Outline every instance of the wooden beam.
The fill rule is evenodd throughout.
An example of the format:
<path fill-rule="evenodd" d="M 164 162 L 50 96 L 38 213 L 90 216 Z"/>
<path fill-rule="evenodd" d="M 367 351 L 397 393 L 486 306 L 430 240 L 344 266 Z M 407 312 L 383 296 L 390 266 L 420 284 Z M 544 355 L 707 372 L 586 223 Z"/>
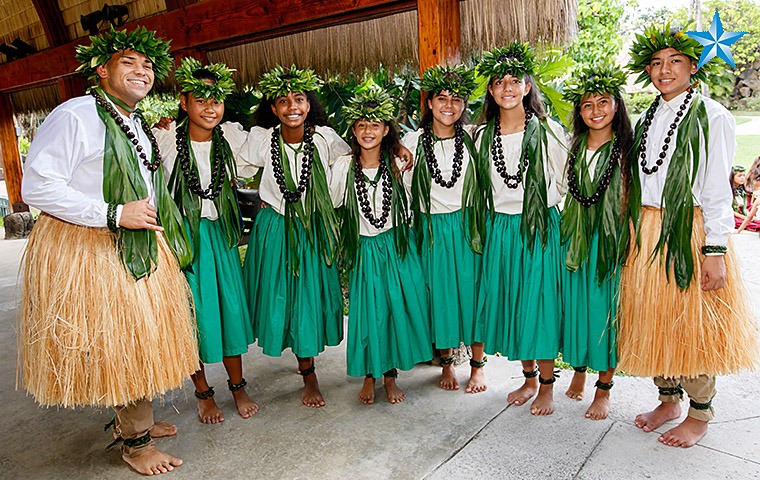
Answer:
<path fill-rule="evenodd" d="M 62 77 L 57 80 L 60 94 L 60 101 L 63 102 L 72 98 L 84 95 L 86 91 L 87 85 L 86 79 L 80 75 L 71 75 L 73 76 Z"/>
<path fill-rule="evenodd" d="M 208 0 L 162 14 L 128 23 L 127 28 L 132 29 L 140 25 L 157 32 L 160 37 L 172 39 L 172 51 L 191 48 L 207 50 L 216 49 L 327 26 L 349 23 L 412 10 L 416 7 L 416 0 L 261 0 L 253 3 L 248 0 Z M 49 80 L 72 74 L 78 65 L 74 58 L 75 48 L 83 40 L 78 40 L 25 58 L 0 65 L 0 93 L 24 89 Z"/>
<path fill-rule="evenodd" d="M 13 212 L 24 211 L 28 209 L 23 203 L 21 196 L 21 188 L 22 170 L 17 137 L 13 117 L 13 110 L 9 95 L 0 93 L 0 151 L 2 158 L 6 187 L 10 204 Z"/>
<path fill-rule="evenodd" d="M 460 63 L 461 32 L 460 21 L 459 0 L 417 0 L 418 22 L 419 54 L 420 73 L 432 66 L 448 63 L 455 64 Z"/>
<path fill-rule="evenodd" d="M 183 8 L 193 4 L 198 3 L 199 0 L 166 0 L 166 11 L 170 11 Z"/>
<path fill-rule="evenodd" d="M 55 47 L 63 45 L 67 43 L 71 40 L 66 26 L 64 22 L 60 8 L 57 0 L 31 0 L 36 10 L 46 36 L 50 47 Z"/>

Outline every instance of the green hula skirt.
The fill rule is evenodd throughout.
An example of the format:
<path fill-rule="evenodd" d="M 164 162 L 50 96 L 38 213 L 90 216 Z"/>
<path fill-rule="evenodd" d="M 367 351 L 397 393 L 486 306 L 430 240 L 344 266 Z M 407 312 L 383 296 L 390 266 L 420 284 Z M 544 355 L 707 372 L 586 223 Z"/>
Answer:
<path fill-rule="evenodd" d="M 350 273 L 347 360 L 347 373 L 351 376 L 370 376 L 378 378 L 391 369 L 410 370 L 415 364 L 432 359 L 432 353 L 429 326 L 429 312 L 427 300 L 427 289 L 424 283 L 420 260 L 415 248 L 409 248 L 404 259 L 400 259 L 395 246 L 393 229 L 372 237 L 361 236 L 356 264 Z"/>
<path fill-rule="evenodd" d="M 270 208 L 264 208 L 258 213 L 249 240 L 243 271 L 255 335 L 264 353 L 270 356 L 280 356 L 283 350 L 290 348 L 297 357 L 306 358 L 318 355 L 325 347 L 338 345 L 343 337 L 342 296 L 337 268 L 327 266 L 320 255 L 309 243 L 307 233 L 299 221 L 294 221 L 298 257 L 300 261 L 300 275 L 294 276 L 289 265 L 285 231 L 285 218 Z"/>
<path fill-rule="evenodd" d="M 574 366 L 586 366 L 599 371 L 604 371 L 617 366 L 617 352 L 614 322 L 619 298 L 620 266 L 613 275 L 599 286 L 596 274 L 598 255 L 598 234 L 594 234 L 591 242 L 589 260 L 575 272 L 571 272 L 564 268 L 562 290 L 564 309 L 564 318 L 562 336 L 562 346 L 563 360 Z"/>
<path fill-rule="evenodd" d="M 488 221 L 488 231 L 483 253 L 483 265 L 478 303 L 478 318 L 482 325 L 481 332 L 486 352 L 490 354 L 499 353 L 513 360 L 546 360 L 556 358 L 559 351 L 562 316 L 562 307 L 560 283 L 564 256 L 560 244 L 559 213 L 555 207 L 549 210 L 547 246 L 543 250 L 540 238 L 536 238 L 532 250 L 525 245 L 520 230 L 521 214 L 515 215 L 496 213 L 493 222 Z"/>
<path fill-rule="evenodd" d="M 470 345 L 479 338 L 477 315 L 478 286 L 481 273 L 481 255 L 473 252 L 467 239 L 461 211 L 442 214 L 432 214 L 429 219 L 432 226 L 432 243 L 428 232 L 427 217 L 422 215 L 423 246 L 421 258 L 424 277 L 429 290 L 429 301 L 431 320 L 431 332 L 433 342 L 438 349 L 457 348 L 462 343 Z"/>
<path fill-rule="evenodd" d="M 220 222 L 202 218 L 199 225 L 200 243 L 194 250 L 192 269 L 184 272 L 194 298 L 200 358 L 203 363 L 214 363 L 221 362 L 223 357 L 240 355 L 248 351 L 248 346 L 255 342 L 243 282 L 239 252 L 237 246 L 230 248 L 227 243 L 227 238 Z"/>

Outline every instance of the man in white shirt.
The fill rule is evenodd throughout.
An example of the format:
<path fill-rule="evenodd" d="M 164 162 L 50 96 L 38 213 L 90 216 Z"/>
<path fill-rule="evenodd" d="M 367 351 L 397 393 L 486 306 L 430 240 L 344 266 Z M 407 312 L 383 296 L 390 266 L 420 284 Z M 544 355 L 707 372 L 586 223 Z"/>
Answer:
<path fill-rule="evenodd" d="M 22 185 L 23 200 L 43 211 L 30 237 L 24 264 L 20 344 L 23 356 L 24 386 L 40 404 L 72 407 L 88 405 L 114 408 L 114 437 L 123 441 L 122 458 L 135 470 L 147 476 L 171 471 L 183 461 L 156 449 L 151 438 L 176 434 L 176 427 L 164 422 L 153 423 L 151 399 L 179 386 L 198 368 L 198 357 L 189 292 L 179 266 L 186 263 L 188 245 L 179 215 L 163 181 L 158 150 L 135 105 L 150 92 L 155 78 L 165 76 L 171 64 L 168 44 L 143 28 L 129 32 L 112 30 L 92 39 L 92 45 L 78 47 L 77 58 L 84 63 L 79 70 L 100 83 L 87 95 L 69 100 L 55 109 L 41 126 L 30 149 Z"/>
<path fill-rule="evenodd" d="M 634 424 L 648 433 L 681 415 L 680 403 L 684 390 L 691 400 L 688 415 L 682 423 L 660 435 L 659 441 L 666 445 L 685 448 L 696 444 L 705 434 L 714 414 L 711 404 L 716 393 L 715 376 L 753 367 L 756 348 L 755 327 L 743 297 L 743 286 L 737 269 L 733 268 L 729 237 L 732 227 L 731 193 L 728 177 L 735 150 L 735 122 L 729 112 L 717 102 L 701 96 L 692 83 L 704 79 L 707 66 L 698 70 L 696 62 L 703 47 L 683 33 L 653 26 L 640 35 L 631 50 L 630 70 L 641 73 L 638 80 L 652 83 L 661 94 L 638 122 L 632 156 L 632 183 L 629 201 L 632 219 L 637 231 L 637 243 L 628 258 L 621 282 L 621 306 L 618 341 L 620 369 L 634 375 L 653 377 L 660 394 L 660 405 L 652 411 L 638 415 Z"/>

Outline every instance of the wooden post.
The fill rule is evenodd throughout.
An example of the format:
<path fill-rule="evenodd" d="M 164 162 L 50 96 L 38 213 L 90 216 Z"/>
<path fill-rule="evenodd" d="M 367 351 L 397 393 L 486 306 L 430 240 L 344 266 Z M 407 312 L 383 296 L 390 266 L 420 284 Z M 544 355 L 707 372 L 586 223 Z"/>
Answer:
<path fill-rule="evenodd" d="M 87 83 L 84 77 L 80 75 L 75 75 L 71 76 L 61 77 L 58 80 L 59 94 L 61 103 L 66 101 L 72 98 L 84 95 L 86 91 Z"/>
<path fill-rule="evenodd" d="M 13 110 L 9 95 L 0 93 L 0 150 L 2 157 L 6 187 L 12 212 L 28 211 L 28 207 L 23 202 L 21 196 L 21 188 L 22 170 L 17 138 L 13 118 Z"/>
<path fill-rule="evenodd" d="M 453 65 L 460 62 L 461 31 L 460 20 L 459 0 L 417 0 L 418 24 L 419 52 L 419 64 L 421 74 L 428 67 L 448 63 Z"/>

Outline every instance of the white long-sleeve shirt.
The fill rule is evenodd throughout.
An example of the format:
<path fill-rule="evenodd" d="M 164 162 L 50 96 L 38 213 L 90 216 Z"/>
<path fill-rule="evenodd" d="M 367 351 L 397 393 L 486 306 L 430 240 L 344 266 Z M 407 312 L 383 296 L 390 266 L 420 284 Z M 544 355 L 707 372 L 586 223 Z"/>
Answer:
<path fill-rule="evenodd" d="M 708 116 L 709 132 L 707 159 L 702 154 L 704 140 L 701 139 L 699 168 L 692 189 L 695 204 L 701 207 L 703 213 L 706 244 L 725 246 L 734 225 L 731 205 L 732 199 L 729 177 L 736 147 L 734 118 L 723 106 L 709 98 L 703 98 Z M 651 168 L 659 157 L 666 135 L 687 92 L 683 93 L 667 102 L 661 99 L 649 129 L 646 148 L 647 167 Z M 634 152 L 633 162 L 637 165 L 642 189 L 642 205 L 661 208 L 664 187 L 669 165 L 676 143 L 678 132 L 672 139 L 663 163 L 655 174 L 647 175 L 642 172 L 638 152 Z M 645 112 L 639 120 L 643 121 Z M 690 102 L 690 109 L 694 102 Z"/>
<path fill-rule="evenodd" d="M 557 206 L 567 191 L 567 185 L 565 175 L 565 167 L 567 155 L 567 137 L 561 125 L 552 120 L 547 119 L 551 132 L 547 132 L 548 154 L 543 161 L 547 190 L 547 207 Z M 521 214 L 524 196 L 524 176 L 516 189 L 509 189 L 497 170 L 493 160 L 489 154 L 490 171 L 495 212 L 509 214 Z M 501 136 L 502 145 L 507 172 L 513 175 L 517 172 L 519 164 L 523 161 L 522 154 L 522 142 L 525 131 L 521 131 Z M 476 147 L 479 151 L 483 136 L 481 132 L 477 137 Z"/>
<path fill-rule="evenodd" d="M 248 134 L 239 123 L 226 122 L 221 125 L 224 137 L 229 144 L 239 170 L 247 167 L 250 163 L 248 158 L 250 153 L 248 146 Z M 158 129 L 153 130 L 162 155 L 162 166 L 167 182 L 175 165 L 177 155 L 176 142 L 176 124 L 172 123 L 168 130 Z M 207 187 L 211 181 L 211 166 L 212 162 L 211 151 L 212 141 L 198 142 L 190 141 L 196 161 L 200 183 L 203 188 Z M 206 199 L 201 199 L 201 217 L 211 220 L 215 220 L 219 217 L 214 202 Z"/>
<path fill-rule="evenodd" d="M 246 165 L 246 160 L 239 164 L 239 176 L 253 176 L 261 167 L 263 170 L 259 191 L 260 199 L 273 208 L 278 213 L 284 216 L 285 206 L 284 198 L 274 177 L 273 166 L 271 159 L 271 141 L 272 129 L 264 129 L 260 127 L 253 127 L 249 134 L 248 143 L 250 151 Z M 331 178 L 331 167 L 340 156 L 349 154 L 351 150 L 347 143 L 331 128 L 324 126 L 317 126 L 313 136 L 314 145 L 319 153 L 319 157 L 327 176 L 328 188 L 332 185 Z M 299 145 L 286 145 L 284 149 L 286 153 L 294 181 L 298 182 L 304 155 L 295 151 Z M 334 200 L 335 196 L 331 191 L 331 196 Z"/>
<path fill-rule="evenodd" d="M 31 146 L 25 163 L 22 184 L 22 195 L 24 202 L 64 221 L 90 227 L 107 227 L 107 205 L 103 196 L 103 160 L 106 128 L 98 115 L 94 98 L 88 95 L 69 100 L 55 108 L 42 123 Z M 118 113 L 136 136 L 140 144 L 151 160 L 152 147 L 137 118 Z M 146 184 L 151 203 L 155 204 L 151 173 L 136 154 L 141 174 Z M 119 206 L 117 220 L 122 211 Z"/>

